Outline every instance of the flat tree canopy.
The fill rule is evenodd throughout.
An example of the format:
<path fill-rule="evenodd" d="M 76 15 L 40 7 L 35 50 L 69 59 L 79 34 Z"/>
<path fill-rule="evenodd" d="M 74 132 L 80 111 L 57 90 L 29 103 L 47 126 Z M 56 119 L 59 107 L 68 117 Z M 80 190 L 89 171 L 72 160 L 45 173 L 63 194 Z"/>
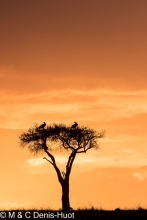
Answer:
<path fill-rule="evenodd" d="M 97 139 L 100 138 L 104 137 L 104 131 L 100 132 L 98 132 L 90 128 L 82 126 L 75 128 L 77 129 L 72 129 L 71 126 L 67 126 L 63 124 L 54 124 L 49 126 L 48 126 L 44 129 L 38 129 L 38 125 L 36 125 L 32 128 L 28 129 L 28 131 L 23 133 L 19 136 L 20 142 L 21 147 L 28 145 L 29 150 L 34 153 L 37 154 L 40 152 L 45 150 L 45 148 L 49 150 L 53 150 L 52 147 L 52 142 L 56 142 L 57 143 L 59 148 L 67 150 L 76 151 L 76 153 L 81 153 L 85 152 L 85 153 L 90 149 L 98 149 L 99 145 L 98 144 Z"/>

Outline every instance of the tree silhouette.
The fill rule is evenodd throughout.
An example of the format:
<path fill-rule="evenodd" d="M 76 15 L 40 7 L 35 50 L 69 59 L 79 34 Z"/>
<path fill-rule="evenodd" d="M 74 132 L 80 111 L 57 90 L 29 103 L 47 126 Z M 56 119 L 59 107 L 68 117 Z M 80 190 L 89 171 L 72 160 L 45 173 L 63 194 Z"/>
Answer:
<path fill-rule="evenodd" d="M 104 135 L 104 131 L 100 132 L 99 133 L 92 129 L 87 127 L 81 126 L 77 126 L 75 129 L 71 128 L 71 126 L 67 126 L 63 124 L 54 124 L 42 129 L 38 129 L 38 126 L 36 125 L 35 124 L 33 128 L 29 128 L 27 132 L 23 132 L 19 137 L 20 141 L 20 145 L 21 147 L 28 146 L 28 149 L 32 152 L 36 154 L 41 153 L 39 152 L 43 151 L 49 156 L 42 159 L 46 159 L 54 168 L 57 174 L 58 180 L 61 185 L 62 189 L 62 208 L 65 212 L 70 210 L 69 194 L 69 179 L 73 163 L 77 154 L 80 153 L 85 153 L 90 149 L 99 149 L 97 141 L 98 138 L 102 138 Z M 66 166 L 66 170 L 65 172 L 61 172 L 56 163 L 55 157 L 53 156 L 52 151 L 52 150 L 56 150 L 56 146 L 57 147 L 62 150 L 65 150 L 69 152 L 69 155 L 68 160 Z"/>

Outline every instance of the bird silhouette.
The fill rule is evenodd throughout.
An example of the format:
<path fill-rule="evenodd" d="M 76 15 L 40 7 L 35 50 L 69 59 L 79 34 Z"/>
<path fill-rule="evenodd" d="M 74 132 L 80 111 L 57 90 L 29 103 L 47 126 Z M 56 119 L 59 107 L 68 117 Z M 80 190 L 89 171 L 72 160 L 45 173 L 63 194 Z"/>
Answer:
<path fill-rule="evenodd" d="M 46 125 L 45 121 L 44 123 L 39 126 L 38 129 L 43 129 Z"/>
<path fill-rule="evenodd" d="M 76 123 L 75 121 L 74 124 L 70 127 L 73 129 L 77 127 L 78 125 L 77 121 Z"/>

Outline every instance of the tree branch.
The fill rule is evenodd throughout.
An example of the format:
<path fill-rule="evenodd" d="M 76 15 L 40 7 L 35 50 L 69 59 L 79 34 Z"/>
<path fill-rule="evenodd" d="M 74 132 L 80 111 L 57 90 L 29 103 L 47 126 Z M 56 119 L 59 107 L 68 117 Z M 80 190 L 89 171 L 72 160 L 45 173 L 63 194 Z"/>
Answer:
<path fill-rule="evenodd" d="M 72 165 L 76 155 L 76 150 L 74 150 L 69 157 L 66 167 L 66 176 L 68 179 L 71 171 Z"/>
<path fill-rule="evenodd" d="M 60 135 L 59 134 L 59 138 L 62 142 L 64 148 L 66 149 L 71 148 L 69 149 L 76 150 L 74 148 L 70 146 L 70 144 L 66 141 L 68 140 L 66 140 Z M 64 143 L 66 143 L 68 147 L 65 147 Z"/>
<path fill-rule="evenodd" d="M 45 157 L 42 158 L 45 159 L 53 165 L 53 163 Z"/>
<path fill-rule="evenodd" d="M 48 150 L 45 150 L 45 151 L 50 158 L 51 158 L 52 162 L 46 158 L 44 156 L 44 160 L 45 159 L 52 164 L 54 168 L 56 171 L 58 178 L 58 179 L 62 186 L 63 182 L 63 180 L 64 180 L 59 169 L 56 164 L 56 162 L 54 157 L 50 152 L 49 154 Z"/>

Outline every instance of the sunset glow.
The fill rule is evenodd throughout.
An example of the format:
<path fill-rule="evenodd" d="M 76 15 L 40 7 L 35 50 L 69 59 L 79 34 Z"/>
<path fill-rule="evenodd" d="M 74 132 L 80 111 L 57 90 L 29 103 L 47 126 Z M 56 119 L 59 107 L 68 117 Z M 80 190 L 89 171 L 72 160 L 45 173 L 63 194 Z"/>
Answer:
<path fill-rule="evenodd" d="M 61 189 L 55 172 L 50 163 L 43 159 L 46 154 L 32 155 L 27 148 L 21 149 L 19 142 L 19 135 L 36 124 L 41 124 L 45 121 L 49 125 L 53 123 L 63 123 L 70 126 L 75 120 L 80 124 L 100 131 L 105 130 L 105 137 L 99 140 L 99 150 L 90 150 L 85 154 L 77 155 L 72 169 L 70 183 L 70 202 L 72 207 L 87 207 L 92 205 L 98 208 L 110 209 L 121 208 L 135 208 L 139 206 L 147 208 L 147 71 L 147 42 L 147 1 L 141 0 L 86 0 L 82 1 L 78 0 L 31 0 L 27 1 L 11 0 L 4 1 L 0 0 L 0 123 L 0 158 L 1 164 L 0 173 L 1 177 L 0 198 L 0 208 L 38 207 L 61 208 Z M 55 152 L 54 154 L 59 167 L 64 171 L 69 154 L 64 152 Z"/>

